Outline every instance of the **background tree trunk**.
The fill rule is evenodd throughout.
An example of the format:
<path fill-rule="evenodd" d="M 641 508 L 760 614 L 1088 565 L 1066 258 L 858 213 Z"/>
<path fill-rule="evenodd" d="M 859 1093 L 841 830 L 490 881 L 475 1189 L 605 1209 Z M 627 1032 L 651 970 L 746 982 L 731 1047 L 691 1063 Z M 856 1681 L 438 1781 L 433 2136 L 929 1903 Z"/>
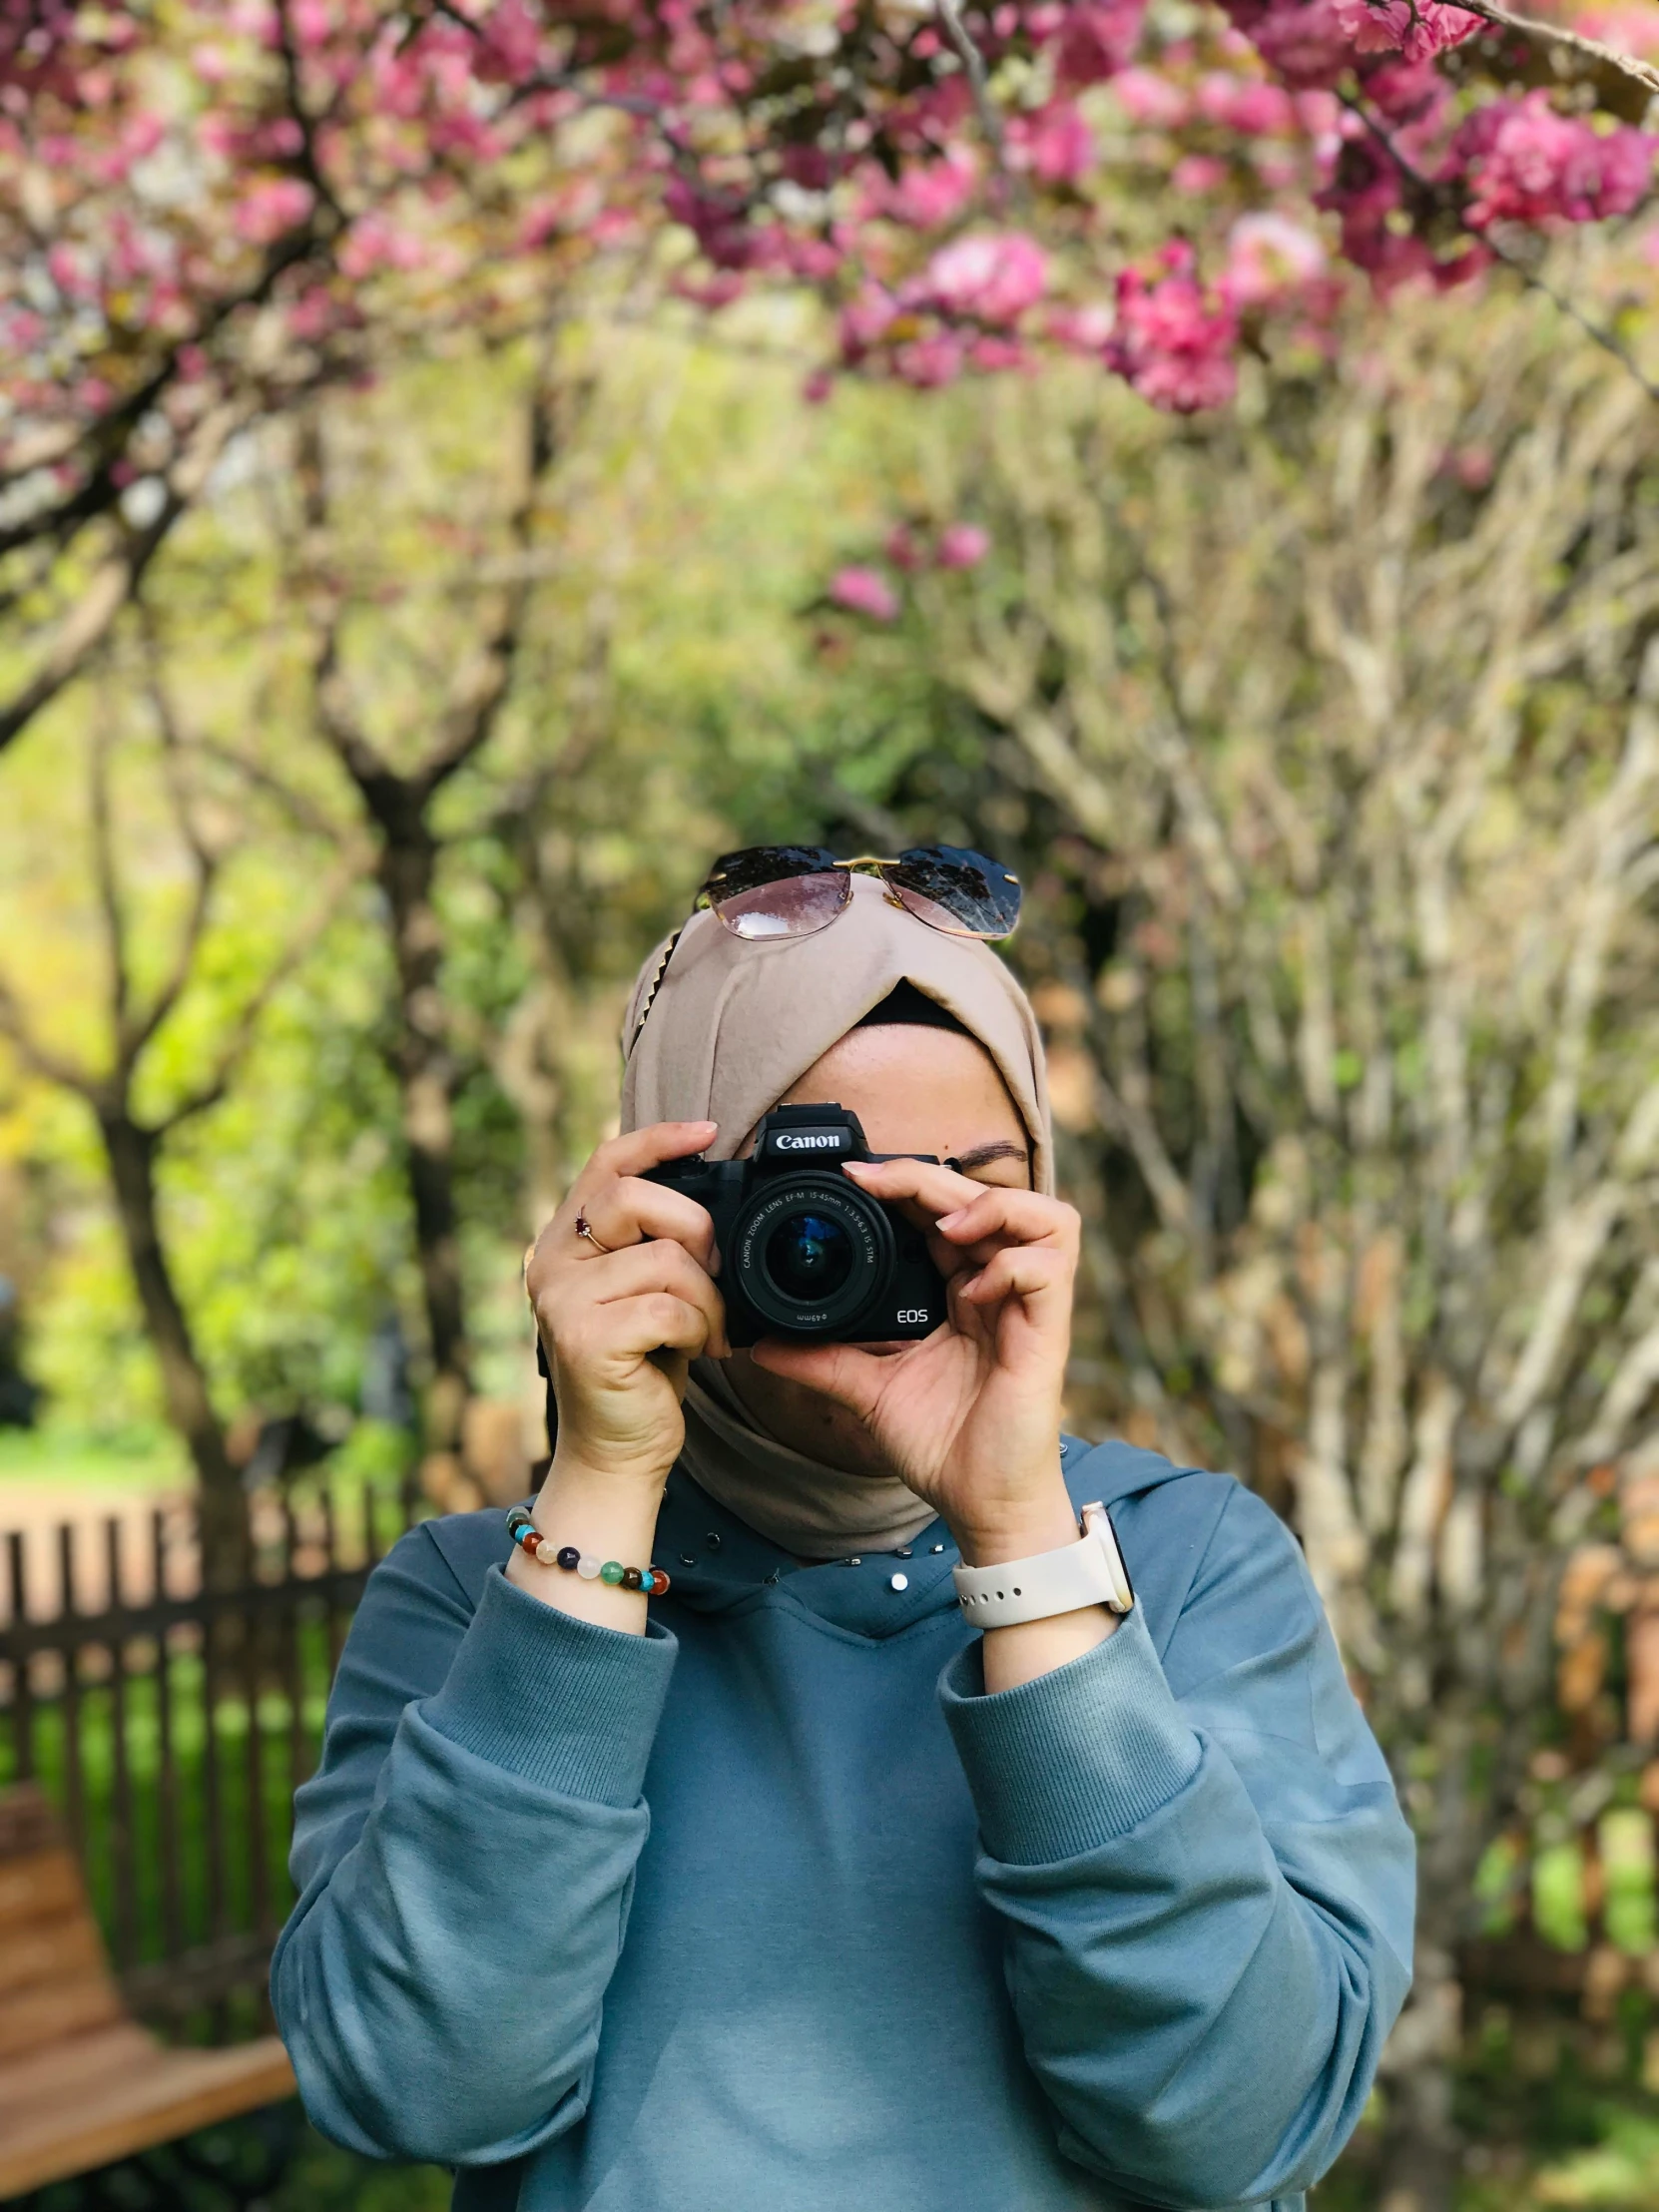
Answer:
<path fill-rule="evenodd" d="M 160 1369 L 169 1421 L 186 1444 L 197 1476 L 202 1533 L 204 1577 L 214 1584 L 235 1580 L 243 1540 L 244 1499 L 239 1475 L 227 1451 L 224 1431 L 213 1406 L 208 1378 L 174 1282 L 159 1229 L 155 1172 L 159 1135 L 139 1125 L 122 1107 L 105 1103 L 96 1112 L 109 1168 L 118 1219 L 148 1335 Z"/>

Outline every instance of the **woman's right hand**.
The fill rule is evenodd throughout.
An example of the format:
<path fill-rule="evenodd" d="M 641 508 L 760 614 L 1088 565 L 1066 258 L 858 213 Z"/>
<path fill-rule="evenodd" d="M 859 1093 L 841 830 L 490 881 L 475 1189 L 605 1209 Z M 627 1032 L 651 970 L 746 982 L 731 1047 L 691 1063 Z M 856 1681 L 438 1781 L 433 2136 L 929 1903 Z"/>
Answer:
<path fill-rule="evenodd" d="M 525 1276 L 558 1405 L 558 1435 L 550 1480 L 596 1479 L 649 1489 L 653 1506 L 684 1441 L 681 1403 L 689 1361 L 701 1355 L 728 1356 L 724 1306 L 713 1279 L 716 1261 L 712 1221 L 706 1209 L 684 1195 L 642 1179 L 645 1171 L 704 1148 L 717 1132 L 713 1122 L 655 1124 L 605 1142 L 591 1157 L 528 1257 Z M 594 1241 L 577 1233 L 578 1219 L 585 1219 Z"/>

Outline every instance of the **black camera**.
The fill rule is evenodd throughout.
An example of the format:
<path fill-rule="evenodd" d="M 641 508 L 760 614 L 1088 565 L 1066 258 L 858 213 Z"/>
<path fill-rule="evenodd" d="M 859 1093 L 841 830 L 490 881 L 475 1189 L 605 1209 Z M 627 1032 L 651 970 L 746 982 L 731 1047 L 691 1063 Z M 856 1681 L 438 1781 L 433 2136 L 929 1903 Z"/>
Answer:
<path fill-rule="evenodd" d="M 827 1342 L 875 1342 L 926 1337 L 946 1316 L 945 1282 L 928 1255 L 923 1236 L 897 1209 L 863 1192 L 839 1172 L 839 1163 L 925 1155 L 874 1155 L 868 1149 L 857 1116 L 835 1104 L 776 1107 L 761 1120 L 750 1160 L 710 1162 L 699 1155 L 650 1170 L 644 1178 L 684 1193 L 708 1209 L 714 1222 L 730 1342 L 739 1347 L 773 1334 Z"/>

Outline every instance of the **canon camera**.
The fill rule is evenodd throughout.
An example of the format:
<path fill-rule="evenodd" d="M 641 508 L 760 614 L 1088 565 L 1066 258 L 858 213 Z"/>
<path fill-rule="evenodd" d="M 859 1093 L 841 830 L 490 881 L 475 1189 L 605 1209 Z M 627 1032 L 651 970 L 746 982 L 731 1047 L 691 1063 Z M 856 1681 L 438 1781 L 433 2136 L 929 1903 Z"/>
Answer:
<path fill-rule="evenodd" d="M 928 1156 L 871 1154 L 856 1114 L 835 1104 L 775 1107 L 760 1123 L 751 1159 L 709 1162 L 700 1155 L 650 1170 L 645 1179 L 685 1193 L 710 1211 L 722 1260 L 721 1284 L 731 1344 L 743 1347 L 771 1334 L 825 1342 L 876 1342 L 926 1337 L 946 1316 L 945 1282 L 928 1255 L 923 1236 L 896 1208 L 865 1193 L 839 1172 L 841 1162 Z"/>

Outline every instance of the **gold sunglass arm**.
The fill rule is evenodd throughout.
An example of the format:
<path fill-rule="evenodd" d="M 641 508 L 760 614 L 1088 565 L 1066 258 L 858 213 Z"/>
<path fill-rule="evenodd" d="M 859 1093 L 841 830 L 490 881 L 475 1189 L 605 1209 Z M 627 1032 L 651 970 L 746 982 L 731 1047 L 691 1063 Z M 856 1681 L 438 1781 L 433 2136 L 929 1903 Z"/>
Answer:
<path fill-rule="evenodd" d="M 901 856 L 886 856 L 865 854 L 836 859 L 830 868 L 819 870 L 801 870 L 802 873 L 830 872 L 859 868 L 881 869 L 903 864 Z M 719 870 L 709 875 L 698 895 L 700 901 L 709 896 L 712 890 L 727 879 L 725 870 Z M 1013 870 L 1003 867 L 1002 871 L 1008 881 L 1018 884 L 1021 880 Z"/>

